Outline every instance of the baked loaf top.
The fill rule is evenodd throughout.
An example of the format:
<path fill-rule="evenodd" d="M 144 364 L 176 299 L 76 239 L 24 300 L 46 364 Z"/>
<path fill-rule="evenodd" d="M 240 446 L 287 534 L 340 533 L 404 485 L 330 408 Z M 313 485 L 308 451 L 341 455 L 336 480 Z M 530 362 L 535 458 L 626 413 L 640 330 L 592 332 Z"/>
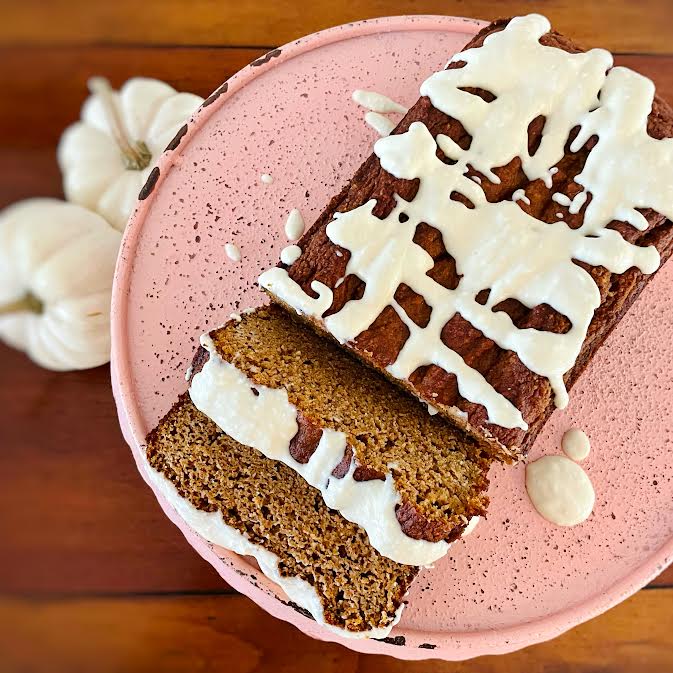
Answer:
<path fill-rule="evenodd" d="M 384 556 L 409 565 L 430 565 L 447 553 L 449 543 L 459 537 L 472 517 L 486 514 L 489 460 L 476 440 L 425 411 L 416 402 L 375 372 L 364 367 L 331 341 L 325 340 L 275 305 L 250 311 L 205 336 L 192 366 L 189 396 L 196 407 L 236 440 L 286 464 L 320 491 L 327 505 L 366 530 L 373 547 Z"/>
<path fill-rule="evenodd" d="M 299 242 L 302 253 L 297 262 L 264 272 L 259 281 L 272 297 L 348 347 L 365 362 L 383 372 L 485 443 L 495 455 L 510 462 L 528 449 L 555 406 L 564 406 L 570 389 L 594 353 L 673 248 L 673 141 L 673 110 L 655 95 L 652 82 L 625 68 L 613 68 L 610 54 L 602 50 L 583 51 L 568 39 L 551 30 L 545 17 L 531 16 L 495 22 L 482 30 L 448 66 L 421 85 L 422 96 L 388 138 L 379 139 L 372 154 Z"/>
<path fill-rule="evenodd" d="M 415 567 L 398 564 L 378 554 L 371 546 L 364 531 L 326 506 L 318 490 L 309 486 L 304 479 L 280 462 L 267 459 L 258 452 L 231 439 L 193 405 L 185 394 L 148 436 L 146 453 L 150 479 L 194 530 L 210 542 L 255 557 L 264 573 L 280 584 L 298 609 L 309 612 L 316 620 L 344 636 L 359 637 L 384 637 L 398 620 L 403 606 L 403 599 L 418 571 Z"/>

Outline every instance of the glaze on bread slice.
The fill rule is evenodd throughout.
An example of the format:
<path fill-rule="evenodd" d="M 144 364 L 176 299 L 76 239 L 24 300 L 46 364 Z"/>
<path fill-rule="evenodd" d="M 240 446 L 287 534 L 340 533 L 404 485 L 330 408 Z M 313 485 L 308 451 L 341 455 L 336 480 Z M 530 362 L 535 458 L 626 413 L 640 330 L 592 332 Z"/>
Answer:
<path fill-rule="evenodd" d="M 458 538 L 472 518 L 486 513 L 489 460 L 477 442 L 436 416 L 378 374 L 274 305 L 249 312 L 205 336 L 192 368 L 190 395 L 194 404 L 232 438 L 290 466 L 321 492 L 327 505 L 366 530 L 372 545 L 384 556 L 409 565 L 429 565 L 448 552 L 448 543 Z"/>
<path fill-rule="evenodd" d="M 400 616 L 404 597 L 419 569 L 396 563 L 378 554 L 371 546 L 364 531 L 325 506 L 319 490 L 309 486 L 303 478 L 280 462 L 267 459 L 262 454 L 231 439 L 194 406 L 187 395 L 183 395 L 147 438 L 146 454 L 150 481 L 194 530 L 209 542 L 255 558 L 263 571 L 283 588 L 291 601 L 319 622 L 346 637 L 385 637 Z"/>

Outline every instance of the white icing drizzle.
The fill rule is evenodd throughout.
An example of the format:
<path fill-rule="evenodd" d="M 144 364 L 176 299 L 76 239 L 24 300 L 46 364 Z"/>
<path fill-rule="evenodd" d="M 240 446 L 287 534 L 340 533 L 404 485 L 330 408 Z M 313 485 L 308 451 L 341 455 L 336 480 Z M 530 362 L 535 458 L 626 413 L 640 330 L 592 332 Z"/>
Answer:
<path fill-rule="evenodd" d="M 272 184 L 274 180 L 274 179 L 270 174 L 262 173 L 260 177 L 260 181 L 265 184 Z"/>
<path fill-rule="evenodd" d="M 590 454 L 590 441 L 586 434 L 581 429 L 573 428 L 563 434 L 562 443 L 562 448 L 564 452 L 568 457 L 577 462 L 584 460 Z"/>
<path fill-rule="evenodd" d="M 442 134 L 435 141 L 423 123 L 415 122 L 406 133 L 380 139 L 374 146 L 383 168 L 399 179 L 421 179 L 418 193 L 410 203 L 397 196 L 397 207 L 383 220 L 373 216 L 374 200 L 346 213 L 336 213 L 326 230 L 330 240 L 351 252 L 345 275 L 354 274 L 365 283 L 364 295 L 323 320 L 327 330 L 344 344 L 366 330 L 386 306 L 391 305 L 411 332 L 396 361 L 387 368 L 392 375 L 406 380 L 419 366 L 433 364 L 456 375 L 461 396 L 486 408 L 489 422 L 508 428 L 528 428 L 519 410 L 441 341 L 441 329 L 456 312 L 505 350 L 515 351 L 526 367 L 549 380 L 560 408 L 568 401 L 563 375 L 573 367 L 601 296 L 591 276 L 572 261 L 577 260 L 621 274 L 632 266 L 650 274 L 660 265 L 657 249 L 632 245 L 606 225 L 620 218 L 642 228 L 645 221 L 635 208 L 650 206 L 673 218 L 673 140 L 657 141 L 646 135 L 646 120 L 652 105 L 653 88 L 650 81 L 622 67 L 609 70 L 613 57 L 604 49 L 575 54 L 539 44 L 539 38 L 551 29 L 547 20 L 538 14 L 513 19 L 504 30 L 487 37 L 483 46 L 457 54 L 451 62 L 466 62 L 465 67 L 442 71 L 431 76 L 420 88 L 436 107 L 461 122 L 473 139 L 467 151 Z M 528 215 L 513 202 L 488 203 L 482 189 L 464 175 L 470 166 L 499 183 L 493 170 L 519 156 L 528 179 L 542 178 L 550 188 L 571 129 L 580 123 L 582 129 L 572 147 L 577 150 L 592 134 L 600 137 L 576 182 L 592 194 L 582 227 L 572 230 L 562 221 L 550 225 Z M 411 240 L 420 221 L 437 228 L 462 277 L 456 290 L 447 290 L 425 275 L 434 266 L 431 257 Z M 572 328 L 564 334 L 517 328 L 505 312 L 492 312 L 493 305 L 512 297 L 529 307 L 547 303 L 570 320 Z M 310 299 L 284 272 L 276 269 L 262 275 L 260 283 L 300 312 L 318 317 L 332 296 L 328 288 L 315 283 L 318 299 Z M 403 282 L 423 297 L 432 310 L 428 326 L 420 329 L 394 300 L 395 290 Z M 527 126 L 541 114 L 546 118 L 542 140 L 533 157 L 528 154 Z M 572 199 L 558 193 L 553 196 L 578 213 L 587 200 L 586 191 Z M 460 87 L 480 87 L 497 96 L 490 104 Z M 472 201 L 473 210 L 448 197 L 454 190 Z M 479 291 L 490 288 L 488 302 L 482 306 L 474 300 Z M 436 157 L 437 146 L 456 164 L 446 165 Z"/>
<path fill-rule="evenodd" d="M 586 192 L 580 192 L 575 196 L 571 202 L 569 209 L 570 214 L 578 214 L 584 204 L 587 200 L 588 196 Z"/>
<path fill-rule="evenodd" d="M 287 218 L 284 229 L 286 235 L 289 240 L 298 240 L 303 234 L 305 227 L 304 220 L 299 209 L 295 208 L 290 211 L 290 212 Z"/>
<path fill-rule="evenodd" d="M 225 246 L 225 252 L 228 258 L 232 261 L 237 263 L 241 261 L 241 253 L 239 247 L 235 244 L 231 243 L 227 243 Z"/>
<path fill-rule="evenodd" d="M 311 289 L 318 294 L 318 298 L 313 298 L 306 294 L 298 284 L 290 278 L 285 269 L 274 267 L 264 272 L 258 279 L 260 285 L 271 292 L 283 302 L 293 308 L 297 313 L 308 316 L 319 317 L 331 306 L 333 298 L 332 290 L 319 281 L 312 281 Z"/>
<path fill-rule="evenodd" d="M 291 245 L 283 248 L 281 252 L 280 259 L 283 264 L 290 265 L 297 261 L 301 255 L 302 251 L 298 245 Z"/>
<path fill-rule="evenodd" d="M 371 111 L 384 114 L 389 113 L 395 113 L 406 114 L 408 109 L 395 101 L 384 95 L 376 92 L 358 89 L 352 92 L 352 99 L 359 105 Z"/>
<path fill-rule="evenodd" d="M 338 511 L 348 520 L 362 527 L 368 535 L 371 545 L 384 556 L 400 563 L 421 566 L 428 565 L 445 555 L 449 547 L 445 541 L 433 542 L 413 539 L 404 534 L 396 516 L 396 507 L 401 502 L 390 471 L 384 480 L 356 481 L 353 476 L 357 463 L 353 460 L 347 474 L 341 479 L 331 476 L 332 471 L 342 460 L 347 443 L 346 434 L 330 429 L 324 429 L 317 448 L 307 463 L 299 463 L 290 455 L 290 442 L 298 431 L 296 407 L 290 403 L 285 389 L 275 389 L 256 385 L 234 366 L 220 357 L 207 334 L 200 341 L 210 354 L 209 359 L 198 374 L 193 377 L 190 387 L 190 397 L 197 408 L 212 420 L 226 433 L 240 443 L 258 450 L 268 458 L 281 461 L 299 474 L 312 486 L 319 489 L 327 506 Z"/>
<path fill-rule="evenodd" d="M 590 479 L 581 467 L 565 456 L 545 456 L 526 466 L 526 489 L 533 505 L 540 515 L 549 521 L 561 526 L 574 526 L 586 520 L 592 512 L 595 500 L 595 494 Z"/>
<path fill-rule="evenodd" d="M 468 420 L 468 413 L 455 406 L 451 406 L 451 412 L 453 416 L 460 418 L 466 421 Z M 437 397 L 437 393 L 433 393 L 432 395 L 433 397 Z"/>
<path fill-rule="evenodd" d="M 386 117 L 376 112 L 370 112 L 365 113 L 365 121 L 370 127 L 376 131 L 379 136 L 384 137 L 389 135 L 396 125 L 395 123 Z"/>
<path fill-rule="evenodd" d="M 474 531 L 478 524 L 480 520 L 480 516 L 472 516 L 469 521 L 461 537 L 465 537 L 469 535 Z"/>
<path fill-rule="evenodd" d="M 570 206 L 572 202 L 570 198 L 563 194 L 557 192 L 552 195 L 552 200 L 557 203 L 563 206 L 568 207 Z"/>
<path fill-rule="evenodd" d="M 436 415 L 438 413 L 438 409 L 435 407 L 431 405 L 426 403 L 428 414 L 432 416 Z"/>
<path fill-rule="evenodd" d="M 601 48 L 575 54 L 539 44 L 539 38 L 551 30 L 549 21 L 543 16 L 533 14 L 512 19 L 504 30 L 492 34 L 486 38 L 482 47 L 469 49 L 455 55 L 449 63 L 466 62 L 465 67 L 441 71 L 434 74 L 421 85 L 421 94 L 429 97 L 434 107 L 459 119 L 472 138 L 469 150 L 463 151 L 447 137 L 443 143 L 451 148 L 449 155 L 465 167 L 469 163 L 495 183 L 500 181 L 491 169 L 508 164 L 515 157 L 521 157 L 523 170 L 530 180 L 544 178 L 562 157 L 569 132 L 583 113 L 598 104 L 598 93 L 604 81 L 606 71 L 612 64 L 612 55 Z M 530 123 L 541 115 L 546 117 L 543 138 L 534 156 L 529 155 L 527 130 Z M 477 96 L 462 91 L 460 87 L 477 87 L 491 92 L 497 98 L 488 104 Z"/>
<path fill-rule="evenodd" d="M 251 381 L 234 366 L 226 362 L 219 356 L 209 337 L 205 334 L 201 339 L 201 345 L 209 351 L 209 359 L 200 371 L 193 378 L 189 390 L 192 401 L 199 410 L 213 420 L 221 429 L 238 442 L 255 448 L 269 458 L 277 460 L 286 455 L 291 439 L 297 434 L 296 409 L 289 404 L 285 390 L 253 385 Z"/>
<path fill-rule="evenodd" d="M 179 494 L 173 483 L 153 468 L 145 461 L 144 465 L 146 473 L 153 486 L 193 531 L 208 542 L 243 556 L 252 556 L 258 564 L 262 573 L 281 588 L 290 600 L 308 611 L 319 624 L 328 630 L 343 637 L 354 638 L 381 638 L 387 636 L 394 625 L 398 623 L 405 605 L 400 605 L 394 618 L 388 626 L 361 632 L 355 632 L 333 626 L 325 621 L 322 602 L 315 588 L 308 582 L 298 577 L 289 577 L 281 574 L 279 567 L 280 559 L 272 552 L 260 545 L 253 543 L 239 531 L 225 523 L 221 513 L 217 511 L 210 513 L 198 509 Z"/>
<path fill-rule="evenodd" d="M 581 121 L 581 130 L 571 146 L 571 151 L 576 151 L 594 134 L 599 135 L 599 141 L 589 155 L 582 171 L 574 180 L 592 194 L 592 199 L 585 212 L 582 229 L 587 234 L 601 234 L 606 223 L 613 219 L 627 221 L 639 230 L 647 229 L 647 220 L 635 209 L 649 207 L 671 219 L 673 215 L 673 139 L 656 140 L 647 134 L 647 119 L 652 107 L 655 90 L 654 85 L 650 80 L 627 68 L 615 67 L 608 74 L 601 91 L 600 106 L 584 115 Z"/>
<path fill-rule="evenodd" d="M 543 181 L 547 189 L 551 189 L 553 185 L 553 177 L 558 171 L 558 167 L 553 167 L 549 169 L 547 174 L 542 177 Z"/>
<path fill-rule="evenodd" d="M 524 189 L 518 189 L 513 192 L 512 197 L 512 201 L 516 202 L 520 200 L 527 205 L 530 205 L 530 199 L 527 197 Z"/>

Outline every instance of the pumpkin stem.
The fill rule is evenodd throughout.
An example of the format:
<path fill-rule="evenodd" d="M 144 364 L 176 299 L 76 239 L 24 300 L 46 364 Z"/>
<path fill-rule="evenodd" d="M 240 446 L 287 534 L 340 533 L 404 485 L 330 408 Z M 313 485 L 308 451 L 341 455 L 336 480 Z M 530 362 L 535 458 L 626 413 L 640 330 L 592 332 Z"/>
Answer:
<path fill-rule="evenodd" d="M 43 302 L 28 291 L 23 297 L 19 299 L 0 306 L 0 316 L 11 313 L 26 312 L 30 312 L 39 314 L 43 312 Z"/>
<path fill-rule="evenodd" d="M 91 77 L 88 82 L 88 87 L 91 93 L 99 96 L 113 136 L 121 152 L 123 163 L 128 170 L 143 170 L 148 166 L 152 158 L 151 153 L 145 143 L 141 141 L 132 142 L 113 97 L 113 91 L 108 80 L 102 77 Z"/>

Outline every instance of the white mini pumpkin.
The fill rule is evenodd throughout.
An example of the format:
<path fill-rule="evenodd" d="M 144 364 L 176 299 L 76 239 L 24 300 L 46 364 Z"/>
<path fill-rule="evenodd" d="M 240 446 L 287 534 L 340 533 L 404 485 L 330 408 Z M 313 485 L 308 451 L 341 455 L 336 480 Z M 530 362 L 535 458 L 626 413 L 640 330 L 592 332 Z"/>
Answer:
<path fill-rule="evenodd" d="M 39 365 L 52 370 L 74 370 L 94 367 L 108 362 L 110 351 L 110 302 L 112 281 L 121 235 L 98 215 L 79 206 L 54 199 L 31 199 L 11 206 L 0 213 L 0 338 L 8 344 L 25 352 Z"/>
<path fill-rule="evenodd" d="M 63 175 L 64 191 L 67 199 L 99 213 L 116 229 L 123 231 L 139 194 L 156 160 L 192 113 L 200 106 L 204 99 L 190 93 L 179 93 L 166 83 L 154 79 L 134 78 L 127 81 L 118 92 L 112 90 L 106 80 L 94 77 L 89 84 L 92 94 L 84 103 L 80 121 L 66 129 L 61 138 L 58 149 L 58 160 Z"/>

